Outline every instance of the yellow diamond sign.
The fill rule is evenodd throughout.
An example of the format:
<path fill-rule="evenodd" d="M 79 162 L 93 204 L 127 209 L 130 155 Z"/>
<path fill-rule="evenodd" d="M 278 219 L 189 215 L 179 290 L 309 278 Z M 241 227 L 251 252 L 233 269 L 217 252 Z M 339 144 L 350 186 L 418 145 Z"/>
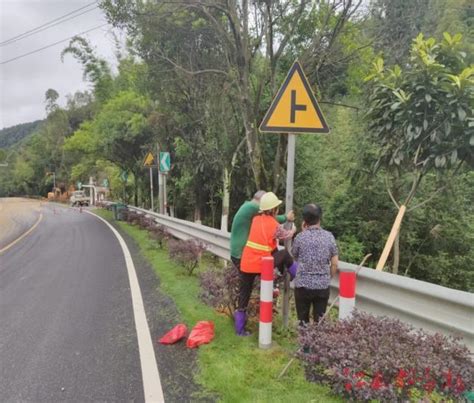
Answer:
<path fill-rule="evenodd" d="M 290 133 L 328 133 L 329 129 L 307 79 L 298 61 L 296 61 L 291 68 L 285 80 L 272 103 L 270 108 L 267 112 L 260 126 L 260 131 L 265 132 Z"/>

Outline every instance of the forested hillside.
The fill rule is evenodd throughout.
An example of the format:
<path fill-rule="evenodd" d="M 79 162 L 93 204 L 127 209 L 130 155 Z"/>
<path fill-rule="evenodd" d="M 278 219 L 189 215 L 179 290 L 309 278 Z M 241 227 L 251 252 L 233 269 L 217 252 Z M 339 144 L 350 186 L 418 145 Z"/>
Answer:
<path fill-rule="evenodd" d="M 0 177 L 0 195 L 45 194 L 53 186 L 46 172 L 54 171 L 59 184 L 65 187 L 93 176 L 99 181 L 109 178 L 113 198 L 148 207 L 150 203 L 148 171 L 143 168 L 143 157 L 148 150 L 170 151 L 172 168 L 168 177 L 169 203 L 178 217 L 201 222 L 219 228 L 222 213 L 230 209 L 230 216 L 258 189 L 272 190 L 284 198 L 285 190 L 287 136 L 260 133 L 257 128 L 293 61 L 299 59 L 316 94 L 332 132 L 326 135 L 298 135 L 296 148 L 295 207 L 298 216 L 304 203 L 315 202 L 323 205 L 323 226 L 335 232 L 342 260 L 358 262 L 367 252 L 379 257 L 400 205 L 408 209 L 386 270 L 458 289 L 474 291 L 474 116 L 474 15 L 470 0 L 376 0 L 369 2 L 345 0 L 224 2 L 216 0 L 162 3 L 134 1 L 104 0 L 100 3 L 110 23 L 128 34 L 128 52 L 117 52 L 118 74 L 114 74 L 110 66 L 85 38 L 73 38 L 60 57 L 76 59 L 83 67 L 84 77 L 91 85 L 91 93 L 75 93 L 64 108 L 57 105 L 58 94 L 52 88 L 45 95 L 48 118 L 13 156 Z M 128 183 L 121 182 L 121 172 L 129 172 Z"/>
<path fill-rule="evenodd" d="M 0 148 L 7 148 L 12 146 L 18 143 L 29 136 L 38 129 L 39 125 L 44 121 L 38 120 L 33 122 L 19 124 L 11 127 L 5 128 L 0 130 Z"/>

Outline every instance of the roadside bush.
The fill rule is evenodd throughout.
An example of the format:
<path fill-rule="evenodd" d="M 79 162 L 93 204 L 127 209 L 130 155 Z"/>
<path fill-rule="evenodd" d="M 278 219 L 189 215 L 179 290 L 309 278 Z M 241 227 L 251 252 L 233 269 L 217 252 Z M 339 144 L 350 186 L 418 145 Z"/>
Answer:
<path fill-rule="evenodd" d="M 148 230 L 156 225 L 156 223 L 153 218 L 149 217 L 147 217 L 144 215 L 140 215 L 139 218 L 139 224 L 142 229 L 144 229 Z"/>
<path fill-rule="evenodd" d="M 169 257 L 174 260 L 185 268 L 188 274 L 191 275 L 196 267 L 198 266 L 202 253 L 207 249 L 204 243 L 191 239 L 185 241 L 173 239 L 168 240 L 168 249 Z"/>
<path fill-rule="evenodd" d="M 203 302 L 221 312 L 231 317 L 238 305 L 238 300 L 240 276 L 238 270 L 232 264 L 228 264 L 224 269 L 212 268 L 200 274 L 200 285 L 201 287 L 200 298 Z M 250 316 L 255 316 L 258 312 L 259 304 L 258 306 L 259 296 L 253 293 L 247 311 Z M 256 290 L 259 280 L 254 282 L 254 291 Z"/>
<path fill-rule="evenodd" d="M 463 393 L 473 387 L 473 365 L 468 348 L 460 343 L 458 339 L 437 334 L 431 335 L 394 319 L 356 312 L 351 319 L 343 321 L 325 321 L 318 325 L 308 326 L 300 332 L 299 342 L 301 347 L 298 357 L 305 363 L 307 376 L 310 380 L 329 384 L 335 393 L 351 400 L 364 400 L 377 399 L 383 401 L 418 400 L 454 399 L 458 400 Z"/>
<path fill-rule="evenodd" d="M 224 313 L 232 317 L 238 303 L 239 279 L 239 272 L 232 264 L 228 264 L 224 269 L 213 268 L 200 274 L 200 280 L 201 290 L 200 297 L 203 302 L 219 311 Z"/>
<path fill-rule="evenodd" d="M 126 218 L 127 222 L 133 225 L 141 224 L 140 223 L 140 219 L 141 215 L 133 211 L 128 211 Z"/>
<path fill-rule="evenodd" d="M 148 228 L 149 234 L 150 237 L 155 240 L 158 244 L 160 249 L 162 249 L 164 245 L 164 244 L 171 236 L 170 234 L 164 226 L 158 225 L 153 225 Z"/>

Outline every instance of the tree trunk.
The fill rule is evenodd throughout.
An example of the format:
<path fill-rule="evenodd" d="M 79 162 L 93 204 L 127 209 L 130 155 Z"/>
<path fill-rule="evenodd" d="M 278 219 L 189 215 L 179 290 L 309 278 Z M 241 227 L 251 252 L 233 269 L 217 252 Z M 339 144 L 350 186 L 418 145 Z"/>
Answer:
<path fill-rule="evenodd" d="M 201 224 L 201 211 L 199 206 L 197 206 L 195 207 L 194 216 L 194 222 Z"/>
<path fill-rule="evenodd" d="M 393 262 L 392 273 L 394 274 L 398 274 L 399 270 L 400 254 L 400 228 L 399 230 L 396 237 L 394 242 L 393 257 Z"/>
<path fill-rule="evenodd" d="M 138 181 L 136 176 L 134 173 L 134 205 L 137 206 L 138 206 Z"/>
<path fill-rule="evenodd" d="M 231 178 L 229 170 L 226 168 L 224 168 L 223 177 L 223 193 L 222 206 L 221 229 L 223 231 L 228 231 L 228 218 L 229 214 L 230 194 L 230 182 Z"/>

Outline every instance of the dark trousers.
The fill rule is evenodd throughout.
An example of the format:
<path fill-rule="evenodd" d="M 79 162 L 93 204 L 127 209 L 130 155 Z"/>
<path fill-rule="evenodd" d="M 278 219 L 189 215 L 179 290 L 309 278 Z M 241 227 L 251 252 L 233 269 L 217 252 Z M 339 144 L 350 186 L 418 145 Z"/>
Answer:
<path fill-rule="evenodd" d="M 241 260 L 242 259 L 231 256 L 231 260 L 235 268 L 240 271 L 240 264 Z"/>
<path fill-rule="evenodd" d="M 240 280 L 239 295 L 238 310 L 247 310 L 248 305 L 253 288 L 254 280 L 260 273 L 248 273 L 240 271 Z M 289 267 L 293 263 L 293 259 L 289 253 L 285 250 L 275 250 L 271 253 L 274 259 L 274 266 L 278 268 L 281 273 L 285 272 L 285 269 Z M 236 265 L 235 258 L 231 258 L 235 266 Z M 239 261 L 239 269 L 240 267 L 240 258 Z"/>
<path fill-rule="evenodd" d="M 300 325 L 307 323 L 309 323 L 310 311 L 312 306 L 313 319 L 315 323 L 324 315 L 327 307 L 329 296 L 329 288 L 317 290 L 308 289 L 303 287 L 297 287 L 294 292 L 297 315 Z"/>

